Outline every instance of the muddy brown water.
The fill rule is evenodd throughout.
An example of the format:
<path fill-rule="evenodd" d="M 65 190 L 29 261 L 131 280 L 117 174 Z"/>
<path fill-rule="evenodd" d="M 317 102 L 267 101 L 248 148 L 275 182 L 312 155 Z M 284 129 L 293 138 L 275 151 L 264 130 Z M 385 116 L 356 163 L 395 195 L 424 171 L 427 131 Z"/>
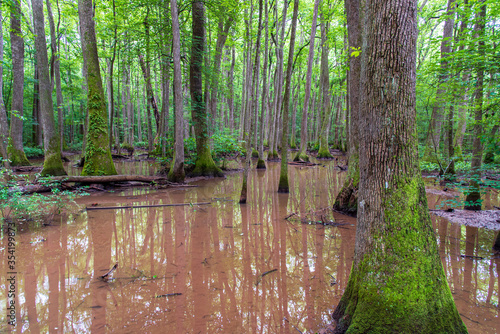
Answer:
<path fill-rule="evenodd" d="M 84 211 L 77 212 L 41 228 L 27 228 L 16 233 L 16 279 L 14 289 L 16 293 L 16 327 L 7 325 L 7 296 L 10 286 L 6 281 L 8 266 L 8 237 L 3 233 L 0 257 L 0 315 L 2 332 L 51 333 L 238 333 L 313 333 L 330 324 L 330 317 L 346 286 L 352 261 L 355 236 L 355 219 L 324 210 L 331 206 L 345 176 L 334 168 L 335 162 L 327 162 L 315 167 L 289 166 L 291 194 L 277 194 L 279 163 L 269 163 L 267 171 L 252 171 L 247 205 L 237 204 L 241 183 L 241 173 L 229 173 L 227 178 L 199 181 L 196 188 L 154 190 L 145 188 L 87 196 L 78 200 L 81 207 L 125 206 L 188 203 L 192 205 Z M 452 224 L 441 218 L 433 218 L 444 268 L 459 312 L 471 333 L 500 333 L 500 259 L 492 257 L 491 248 L 496 232 Z M 119 266 L 109 281 L 97 278 L 109 270 L 116 262 Z M 428 201 L 433 206 L 438 199 L 431 194 Z M 145 164 L 129 169 L 150 168 Z M 192 203 L 212 202 L 206 206 Z M 335 222 L 336 226 L 318 224 Z M 493 202 L 498 204 L 498 193 Z"/>

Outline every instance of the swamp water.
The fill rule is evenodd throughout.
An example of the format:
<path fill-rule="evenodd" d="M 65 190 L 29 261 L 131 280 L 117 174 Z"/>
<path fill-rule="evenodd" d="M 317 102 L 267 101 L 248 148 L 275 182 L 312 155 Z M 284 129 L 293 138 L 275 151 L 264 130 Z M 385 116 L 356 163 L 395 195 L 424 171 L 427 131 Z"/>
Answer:
<path fill-rule="evenodd" d="M 142 188 L 90 195 L 77 200 L 83 210 L 44 227 L 16 232 L 16 327 L 7 325 L 7 305 L 8 239 L 4 232 L 0 249 L 0 310 L 0 332 L 54 333 L 231 333 L 313 333 L 330 324 L 330 317 L 346 286 L 353 257 L 356 219 L 329 212 L 345 175 L 334 168 L 336 162 L 327 162 L 315 167 L 289 166 L 290 194 L 278 194 L 279 163 L 269 163 L 266 171 L 252 171 L 249 181 L 248 205 L 237 204 L 241 183 L 241 173 L 228 173 L 227 178 L 198 181 L 195 188 L 174 188 L 157 190 Z M 496 231 L 461 226 L 433 216 L 443 264 L 459 311 L 471 333 L 500 333 L 500 260 L 490 253 Z M 85 207 L 143 206 L 174 203 L 187 205 L 85 211 Z M 119 266 L 108 281 L 99 280 L 116 262 Z M 433 206 L 437 199 L 431 195 L 428 202 Z"/>

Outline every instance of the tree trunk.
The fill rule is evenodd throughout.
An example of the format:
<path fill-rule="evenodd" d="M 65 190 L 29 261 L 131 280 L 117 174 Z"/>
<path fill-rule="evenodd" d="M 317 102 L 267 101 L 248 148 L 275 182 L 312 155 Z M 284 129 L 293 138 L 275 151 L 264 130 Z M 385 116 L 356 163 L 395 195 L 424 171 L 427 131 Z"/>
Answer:
<path fill-rule="evenodd" d="M 438 88 L 436 95 L 436 101 L 433 108 L 429 127 L 424 155 L 424 160 L 437 160 L 437 157 L 439 150 L 440 137 L 446 100 L 450 98 L 446 96 L 447 90 L 447 84 L 450 76 L 449 75 L 448 64 L 450 60 L 446 59 L 450 56 L 453 36 L 453 31 L 455 11 L 455 0 L 448 0 L 448 3 L 446 16 L 447 18 L 443 30 L 443 36 L 441 44 L 441 61 Z"/>
<path fill-rule="evenodd" d="M 349 0 L 345 2 L 345 9 L 347 17 L 347 23 L 349 48 L 348 52 L 349 56 L 349 68 L 347 81 L 348 85 L 348 97 L 347 102 L 350 116 L 348 136 L 348 172 L 343 187 L 336 197 L 334 209 L 347 214 L 355 216 L 357 212 L 357 202 L 359 178 L 359 140 L 358 136 L 359 120 L 360 82 L 361 58 L 359 54 L 361 46 L 360 5 L 360 0 Z"/>
<path fill-rule="evenodd" d="M 23 103 L 24 81 L 24 42 L 21 27 L 21 13 L 20 0 L 13 0 L 11 3 L 11 14 L 10 19 L 11 27 L 10 34 L 11 40 L 12 62 L 13 84 L 13 92 L 11 108 L 12 110 L 11 115 L 10 132 L 8 150 L 8 154 L 12 166 L 26 166 L 31 165 L 26 157 L 23 146 Z M 34 111 L 39 117 L 39 97 L 35 88 L 34 93 Z M 36 139 L 40 145 L 41 141 L 40 119 L 37 119 L 39 123 L 36 130 L 40 131 L 36 135 Z M 38 65 L 35 65 L 35 77 L 38 77 Z M 38 82 L 33 85 L 39 88 Z"/>
<path fill-rule="evenodd" d="M 483 133 L 483 92 L 485 65 L 484 61 L 485 53 L 485 43 L 484 39 L 486 22 L 486 12 L 487 8 L 485 0 L 480 0 L 481 8 L 476 18 L 475 31 L 476 38 L 479 38 L 478 45 L 478 53 L 481 59 L 478 63 L 477 68 L 477 80 L 474 101 L 474 131 L 473 148 L 471 166 L 471 173 L 472 173 L 467 196 L 466 196 L 464 209 L 469 210 L 481 210 L 482 204 L 480 192 L 481 167 L 482 163 L 483 145 L 481 141 Z"/>
<path fill-rule="evenodd" d="M 289 141 L 289 117 L 290 95 L 292 80 L 292 75 L 294 55 L 294 51 L 298 14 L 299 0 L 294 0 L 294 6 L 291 27 L 289 50 L 287 67 L 285 89 L 283 101 L 283 124 L 281 142 L 281 164 L 280 177 L 278 187 L 278 192 L 285 193 L 289 193 L 288 170 L 288 159 L 287 157 Z"/>
<path fill-rule="evenodd" d="M 269 1 L 265 0 L 265 9 L 264 7 L 265 15 L 265 37 L 263 75 L 263 80 L 261 100 L 261 113 L 260 122 L 261 124 L 259 136 L 259 156 L 256 168 L 259 169 L 265 169 L 266 167 L 264 160 L 264 148 L 265 124 L 265 120 L 267 120 L 268 110 L 267 106 L 268 98 L 268 82 L 267 84 L 268 74 L 269 48 L 269 19 L 268 2 Z"/>
<path fill-rule="evenodd" d="M 117 174 L 115 167 L 112 160 L 109 144 L 108 121 L 104 93 L 100 71 L 95 30 L 92 0 L 78 0 L 78 7 L 79 16 L 82 33 L 82 47 L 83 57 L 87 65 L 87 98 L 88 117 L 87 146 L 85 152 L 85 160 L 82 172 L 82 176 L 99 175 L 113 175 Z"/>
<path fill-rule="evenodd" d="M 174 158 L 168 176 L 168 180 L 175 182 L 183 182 L 185 177 L 184 164 L 184 153 L 183 120 L 182 89 L 182 80 L 180 47 L 180 33 L 178 15 L 177 0 L 170 0 L 170 4 L 172 23 L 173 49 L 174 77 L 173 83 L 175 125 L 175 149 Z"/>
<path fill-rule="evenodd" d="M 258 98 L 254 99 L 254 95 L 257 95 L 258 87 L 260 63 L 260 51 L 262 27 L 263 0 L 259 0 L 259 17 L 258 26 L 255 49 L 255 59 L 252 71 L 252 77 L 253 77 L 250 89 L 248 113 L 249 118 L 245 130 L 248 134 L 246 142 L 246 150 L 245 163 L 243 175 L 242 189 L 240 195 L 240 199 L 239 203 L 246 203 L 247 199 L 248 187 L 247 181 L 251 163 L 251 130 L 251 115 L 253 112 L 253 106 L 255 106 L 255 119 L 257 119 L 258 113 L 258 108 L 257 106 Z M 253 132 L 256 132 L 256 127 Z M 251 47 L 250 43 L 248 47 Z"/>
<path fill-rule="evenodd" d="M 354 261 L 346 290 L 333 315 L 338 322 L 336 333 L 463 333 L 467 332 L 454 303 L 444 272 L 428 210 L 425 190 L 418 163 L 416 128 L 416 49 L 417 27 L 417 0 L 396 0 L 386 1 L 362 0 L 362 54 L 359 125 L 359 143 L 360 169 L 359 202 Z"/>
<path fill-rule="evenodd" d="M 196 139 L 197 158 L 195 163 L 195 167 L 192 174 L 199 176 L 223 176 L 222 172 L 215 164 L 212 158 L 209 143 L 206 107 L 203 97 L 203 61 L 205 50 L 205 11 L 203 1 L 195 0 L 192 4 L 192 41 L 190 71 L 190 86 L 192 105 L 192 119 L 194 124 Z"/>
<path fill-rule="evenodd" d="M 322 42 L 321 65 L 321 86 L 323 98 L 322 111 L 322 118 L 318 119 L 320 128 L 318 136 L 319 136 L 319 148 L 317 158 L 322 159 L 331 159 L 334 157 L 330 154 L 328 142 L 328 124 L 330 123 L 331 109 L 331 100 L 330 83 L 328 61 L 329 48 L 327 42 L 328 24 L 324 21 L 328 21 L 322 17 L 321 28 Z"/>
<path fill-rule="evenodd" d="M 62 162 L 60 144 L 59 133 L 55 127 L 51 87 L 49 74 L 48 59 L 46 45 L 43 10 L 43 0 L 32 0 L 35 40 L 35 45 L 39 75 L 40 107 L 44 137 L 44 155 L 45 153 L 43 168 L 41 172 L 41 176 L 58 175 L 66 175 Z"/>
<path fill-rule="evenodd" d="M 51 58 L 50 62 L 51 66 L 51 77 L 52 83 L 51 82 L 52 92 L 55 84 L 56 90 L 56 102 L 58 117 L 59 134 L 60 138 L 60 143 L 61 155 L 63 150 L 64 142 L 64 107 L 61 84 L 60 66 L 59 53 L 59 40 L 57 35 L 59 31 L 59 23 L 58 21 L 57 32 L 54 22 L 50 0 L 46 0 L 46 4 L 49 21 L 51 41 Z M 60 22 L 60 14 L 58 19 Z"/>
<path fill-rule="evenodd" d="M 4 104 L 3 93 L 3 56 L 4 47 L 3 30 L 3 18 L 2 9 L 0 6 L 0 70 L 0 154 L 2 158 L 3 163 L 6 168 L 10 168 L 10 165 L 7 152 L 8 136 L 8 123 L 6 109 Z"/>
<path fill-rule="evenodd" d="M 304 100 L 302 116 L 301 131 L 301 136 L 300 147 L 298 152 L 293 161 L 309 161 L 309 157 L 307 155 L 307 148 L 308 126 L 307 122 L 309 114 L 309 110 L 308 110 L 311 91 L 312 70 L 314 57 L 314 50 L 317 22 L 318 11 L 320 0 L 315 0 L 314 7 L 311 30 L 309 43 L 309 51 L 307 65 L 306 82 L 304 94 Z"/>

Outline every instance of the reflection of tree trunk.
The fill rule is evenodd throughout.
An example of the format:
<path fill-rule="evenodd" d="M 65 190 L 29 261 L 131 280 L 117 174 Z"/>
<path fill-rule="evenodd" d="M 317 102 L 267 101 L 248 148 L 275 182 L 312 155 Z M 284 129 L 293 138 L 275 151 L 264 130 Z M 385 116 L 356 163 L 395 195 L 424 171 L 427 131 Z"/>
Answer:
<path fill-rule="evenodd" d="M 59 325 L 59 316 L 60 312 L 59 307 L 59 267 L 56 263 L 58 259 L 55 257 L 60 255 L 60 232 L 58 228 L 51 230 L 45 244 L 48 256 L 48 262 L 46 263 L 48 276 L 49 287 L 49 291 L 48 295 L 49 299 L 48 304 L 49 314 L 48 318 L 49 322 L 49 332 L 52 333 L 60 332 L 57 329 Z"/>
<path fill-rule="evenodd" d="M 463 260 L 465 261 L 464 268 L 464 290 L 469 297 L 472 297 L 472 276 L 474 261 L 472 258 L 467 258 L 467 257 Z M 469 226 L 466 226 L 466 233 L 465 256 L 474 256 L 475 244 L 478 231 L 478 228 Z"/>
<path fill-rule="evenodd" d="M 459 246 L 460 241 L 461 227 L 459 224 L 450 224 L 450 249 L 449 253 L 450 255 L 452 275 L 453 283 L 453 287 L 452 291 L 457 292 L 461 288 L 461 284 L 460 279 L 461 281 L 460 268 L 460 244 Z"/>
<path fill-rule="evenodd" d="M 193 298 L 194 322 L 194 333 L 206 333 L 207 331 L 207 308 L 209 291 L 205 285 L 206 283 L 205 278 L 207 274 L 205 267 L 207 265 L 208 255 L 206 252 L 208 233 L 206 223 L 206 213 L 198 210 L 195 214 L 194 220 L 191 225 L 191 239 L 189 252 L 191 253 L 191 282 Z"/>
<path fill-rule="evenodd" d="M 95 215 L 91 213 L 88 214 L 88 224 L 91 234 L 91 244 L 93 256 L 93 277 L 96 278 L 107 272 L 111 267 L 111 254 L 112 228 L 112 222 L 115 218 L 115 211 L 106 211 Z M 102 288 L 105 283 L 97 281 L 91 283 L 92 313 L 92 321 L 90 328 L 92 333 L 102 333 L 106 325 L 106 311 L 108 290 Z"/>
<path fill-rule="evenodd" d="M 175 255 L 175 264 L 177 269 L 174 279 L 175 293 L 183 293 L 175 299 L 176 319 L 176 333 L 186 333 L 185 327 L 186 301 L 186 272 L 188 263 L 186 257 L 186 242 L 187 242 L 185 226 L 190 223 L 185 218 L 185 207 L 177 207 L 173 209 L 173 215 L 172 226 L 175 226 L 175 232 L 174 241 L 171 246 Z M 181 201 L 184 197 L 182 194 Z"/>
<path fill-rule="evenodd" d="M 31 333 L 36 334 L 40 333 L 40 330 L 38 318 L 36 305 L 37 287 L 37 277 L 34 264 L 34 261 L 26 261 L 27 265 L 25 271 L 24 277 L 25 289 L 25 306 L 26 304 L 28 322 Z M 32 245 L 28 245 L 25 256 L 29 259 L 34 258 L 33 249 Z"/>

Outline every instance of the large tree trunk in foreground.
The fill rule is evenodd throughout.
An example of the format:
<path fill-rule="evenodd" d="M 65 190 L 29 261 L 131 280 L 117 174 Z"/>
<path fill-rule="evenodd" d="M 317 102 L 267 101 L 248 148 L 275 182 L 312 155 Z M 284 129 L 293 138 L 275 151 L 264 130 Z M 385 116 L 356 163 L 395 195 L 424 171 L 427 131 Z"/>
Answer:
<path fill-rule="evenodd" d="M 281 141 L 281 167 L 278 188 L 278 192 L 285 193 L 289 193 L 288 170 L 288 160 L 287 156 L 289 143 L 289 117 L 290 95 L 292 80 L 292 75 L 296 29 L 298 18 L 298 14 L 299 0 L 294 0 L 294 7 L 292 20 L 289 50 L 286 76 L 285 91 L 283 101 L 283 127 Z"/>
<path fill-rule="evenodd" d="M 11 110 L 10 136 L 9 140 L 8 151 L 9 158 L 12 166 L 26 166 L 31 165 L 26 157 L 23 146 L 23 103 L 24 81 L 24 42 L 21 27 L 21 13 L 20 0 L 13 0 L 11 4 L 11 14 L 10 18 L 11 28 L 10 32 L 11 42 L 12 61 L 13 83 L 13 88 Z M 35 66 L 36 73 L 38 66 Z M 34 76 L 37 77 L 37 72 Z M 38 125 L 37 129 L 41 128 Z"/>
<path fill-rule="evenodd" d="M 92 0 L 79 0 L 78 7 L 80 22 L 82 33 L 82 48 L 83 56 L 87 65 L 87 78 L 88 100 L 87 104 L 89 120 L 87 134 L 87 145 L 85 151 L 85 160 L 82 175 L 113 175 L 117 174 L 111 155 L 109 144 L 108 122 L 108 118 L 99 64 L 96 39 Z"/>
<path fill-rule="evenodd" d="M 175 149 L 174 160 L 168 175 L 169 181 L 180 182 L 184 181 L 185 176 L 184 165 L 183 118 L 182 91 L 182 75 L 181 68 L 180 45 L 180 35 L 178 15 L 177 0 L 170 0 L 171 15 L 172 21 L 173 49 L 174 76 L 173 89 L 174 98 L 175 130 Z"/>
<path fill-rule="evenodd" d="M 347 288 L 333 315 L 338 322 L 336 333 L 467 333 L 454 303 L 444 272 L 428 210 L 426 195 L 418 163 L 416 129 L 416 64 L 417 0 L 392 0 L 388 1 L 362 0 L 361 5 L 363 50 L 362 54 L 360 126 L 360 162 L 359 205 L 354 260 Z"/>
<path fill-rule="evenodd" d="M 44 145 L 44 161 L 43 168 L 41 172 L 41 176 L 58 175 L 66 175 L 61 159 L 61 155 L 59 131 L 56 129 L 55 124 L 52 97 L 52 91 L 50 82 L 44 23 L 43 10 L 43 0 L 32 0 L 35 38 L 35 47 L 36 51 L 39 77 L 40 110 L 42 121 Z"/>
<path fill-rule="evenodd" d="M 348 93 L 348 107 L 350 114 L 350 118 L 348 136 L 348 172 L 343 187 L 337 196 L 333 208 L 338 211 L 355 216 L 357 212 L 357 202 L 359 178 L 359 140 L 358 136 L 359 116 L 360 82 L 361 60 L 359 53 L 361 45 L 361 30 L 359 13 L 360 7 L 360 0 L 346 0 L 345 7 L 347 18 L 349 50 Z"/>
<path fill-rule="evenodd" d="M 195 163 L 195 168 L 192 174 L 199 176 L 223 176 L 222 172 L 215 164 L 212 158 L 209 143 L 206 106 L 203 97 L 202 77 L 203 59 L 205 51 L 205 11 L 203 2 L 199 1 L 194 1 L 192 5 L 192 41 L 190 71 L 190 87 L 192 103 L 192 117 L 194 125 L 196 139 L 197 159 Z"/>

